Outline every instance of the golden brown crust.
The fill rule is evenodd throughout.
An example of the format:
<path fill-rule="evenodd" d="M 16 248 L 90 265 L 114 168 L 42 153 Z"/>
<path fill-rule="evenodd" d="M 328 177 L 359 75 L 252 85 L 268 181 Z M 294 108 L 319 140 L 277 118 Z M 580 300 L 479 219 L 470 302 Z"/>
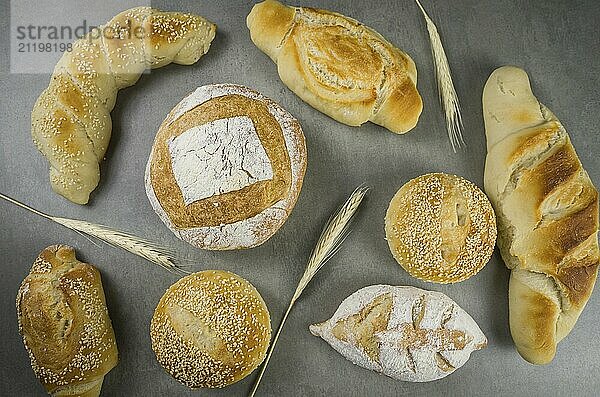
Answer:
<path fill-rule="evenodd" d="M 535 364 L 545 364 L 553 359 L 557 344 L 571 331 L 591 294 L 596 280 L 600 258 L 597 235 L 599 222 L 598 209 L 598 193 L 582 166 L 566 131 L 558 119 L 533 96 L 527 74 L 523 70 L 513 67 L 503 67 L 493 72 L 485 86 L 483 99 L 488 145 L 485 174 L 485 186 L 498 216 L 499 246 L 503 259 L 512 270 L 509 295 L 511 332 L 519 353 L 528 361 Z"/>
<path fill-rule="evenodd" d="M 557 324 L 560 312 L 556 299 L 551 299 L 548 294 L 530 287 L 531 282 L 527 282 L 521 277 L 529 277 L 525 274 L 521 275 L 518 270 L 512 272 L 509 283 L 509 305 L 511 309 L 509 318 L 512 337 L 519 342 L 516 347 L 521 356 L 532 363 L 545 364 L 551 361 L 555 354 L 557 340 L 554 332 L 547 324 Z M 529 327 L 522 327 L 523 321 L 528 323 Z"/>
<path fill-rule="evenodd" d="M 34 371 L 48 392 L 57 395 L 80 395 L 86 392 L 99 393 L 103 377 L 117 364 L 118 356 L 113 329 L 107 312 L 105 299 L 99 272 L 91 265 L 77 261 L 74 250 L 67 246 L 58 245 L 46 248 L 35 261 L 30 272 L 21 285 L 17 298 L 17 311 L 20 331 Z"/>
<path fill-rule="evenodd" d="M 290 161 L 281 127 L 263 102 L 240 95 L 227 95 L 213 98 L 189 111 L 171 123 L 168 116 L 157 133 L 156 142 L 151 163 L 150 179 L 158 201 L 176 227 L 181 228 L 190 228 L 234 223 L 254 216 L 280 200 L 288 194 L 292 181 Z M 205 124 L 219 119 L 235 117 L 246 116 L 252 120 L 258 136 L 272 165 L 273 178 L 266 181 L 260 181 L 238 190 L 202 199 L 186 205 L 172 169 L 171 160 L 167 142 L 193 127 Z"/>
<path fill-rule="evenodd" d="M 297 95 L 316 109 L 345 124 L 358 126 L 370 120 L 396 133 L 403 133 L 415 127 L 422 109 L 422 100 L 416 88 L 416 67 L 408 55 L 396 48 L 375 31 L 350 18 L 333 12 L 311 8 L 289 7 L 273 0 L 268 0 L 254 6 L 247 20 L 253 42 L 276 62 L 281 80 Z"/>
<path fill-rule="evenodd" d="M 233 273 L 217 270 L 210 270 L 192 274 L 181 279 L 170 287 L 161 299 L 155 311 L 150 328 L 152 347 L 160 364 L 176 379 L 191 388 L 217 388 L 226 386 L 241 380 L 253 371 L 264 359 L 270 340 L 271 331 L 269 312 L 258 291 L 247 281 Z"/>
<path fill-rule="evenodd" d="M 408 182 L 399 190 L 391 201 L 386 215 L 385 226 L 387 240 L 394 257 L 403 268 L 413 276 L 426 281 L 441 283 L 452 283 L 466 280 L 480 271 L 488 261 L 493 251 L 496 239 L 496 231 L 495 216 L 490 203 L 484 193 L 469 181 L 454 175 L 437 173 L 423 175 Z"/>
<path fill-rule="evenodd" d="M 215 34 L 215 25 L 196 15 L 164 12 L 147 7 L 137 7 L 123 12 L 101 27 L 103 33 L 94 31 L 73 43 L 73 50 L 64 53 L 55 68 L 48 88 L 41 93 L 32 110 L 32 136 L 34 143 L 50 162 L 50 178 L 52 189 L 75 203 L 86 204 L 100 179 L 99 167 L 107 148 L 111 132 L 110 112 L 113 108 L 118 90 L 134 84 L 146 68 L 156 68 L 170 63 L 191 64 L 206 52 Z"/>
<path fill-rule="evenodd" d="M 252 9 L 247 18 L 247 25 L 250 31 L 252 41 L 260 48 L 264 50 L 271 59 L 276 62 L 281 42 L 290 29 L 293 23 L 295 14 L 295 10 L 278 2 L 270 2 L 257 3 Z"/>

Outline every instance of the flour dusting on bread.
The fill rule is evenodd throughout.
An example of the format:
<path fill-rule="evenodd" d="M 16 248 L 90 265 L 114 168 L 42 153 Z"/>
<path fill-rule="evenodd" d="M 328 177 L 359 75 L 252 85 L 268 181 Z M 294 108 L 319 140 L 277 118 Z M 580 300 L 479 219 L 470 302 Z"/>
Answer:
<path fill-rule="evenodd" d="M 341 354 L 354 363 L 365 368 L 379 372 L 398 380 L 418 382 L 425 382 L 443 378 L 465 364 L 473 351 L 484 348 L 487 344 L 487 339 L 473 319 L 453 301 L 444 294 L 411 287 L 380 285 L 374 285 L 359 290 L 343 301 L 333 316 L 324 323 L 309 326 L 311 333 L 322 338 Z"/>

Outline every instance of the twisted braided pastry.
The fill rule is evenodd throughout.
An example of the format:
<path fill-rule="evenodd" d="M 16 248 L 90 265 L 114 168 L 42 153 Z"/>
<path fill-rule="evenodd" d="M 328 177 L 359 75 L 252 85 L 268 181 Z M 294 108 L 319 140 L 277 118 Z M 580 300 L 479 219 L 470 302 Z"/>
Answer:
<path fill-rule="evenodd" d="M 114 106 L 118 90 L 133 85 L 146 69 L 162 67 L 172 62 L 187 65 L 195 63 L 207 51 L 215 35 L 216 25 L 197 15 L 161 11 L 147 7 L 138 7 L 120 13 L 105 25 L 101 26 L 73 44 L 72 51 L 64 54 L 55 68 L 48 87 L 42 93 L 35 104 L 32 113 L 32 135 L 34 143 L 50 163 L 50 182 L 55 191 L 75 203 L 86 204 L 100 179 L 99 164 L 105 154 L 111 135 L 111 124 L 110 113 Z"/>

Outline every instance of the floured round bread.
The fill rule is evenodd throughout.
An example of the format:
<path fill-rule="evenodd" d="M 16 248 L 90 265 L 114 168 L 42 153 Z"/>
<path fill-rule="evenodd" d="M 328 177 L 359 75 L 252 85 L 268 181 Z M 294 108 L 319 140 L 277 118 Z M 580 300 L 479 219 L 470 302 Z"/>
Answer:
<path fill-rule="evenodd" d="M 154 313 L 150 328 L 152 347 L 160 364 L 178 381 L 192 388 L 218 388 L 227 386 L 244 378 L 260 365 L 264 358 L 270 341 L 271 331 L 269 312 L 260 294 L 248 281 L 232 273 L 219 270 L 210 270 L 192 274 L 181 279 L 170 287 L 162 297 Z"/>
<path fill-rule="evenodd" d="M 414 277 L 427 281 L 441 283 L 454 283 L 468 279 L 480 271 L 492 255 L 497 235 L 495 215 L 487 196 L 474 184 L 458 176 L 440 173 L 423 175 L 408 182 L 398 191 L 391 201 L 385 219 L 386 237 L 393 256 L 404 269 Z"/>
<path fill-rule="evenodd" d="M 294 206 L 300 191 L 306 166 L 306 150 L 303 132 L 297 120 L 275 102 L 246 87 L 235 85 L 209 85 L 200 87 L 177 105 L 169 114 L 158 131 L 146 169 L 146 191 L 152 206 L 164 223 L 181 239 L 203 249 L 223 250 L 255 247 L 266 241 L 282 226 Z"/>

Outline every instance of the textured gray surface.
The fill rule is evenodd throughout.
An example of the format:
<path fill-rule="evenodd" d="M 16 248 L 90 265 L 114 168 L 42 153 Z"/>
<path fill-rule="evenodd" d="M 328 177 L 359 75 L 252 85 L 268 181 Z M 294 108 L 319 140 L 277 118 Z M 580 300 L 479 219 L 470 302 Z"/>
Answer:
<path fill-rule="evenodd" d="M 507 321 L 507 272 L 497 253 L 479 275 L 457 285 L 444 286 L 422 283 L 410 277 L 392 259 L 384 239 L 383 218 L 388 201 L 404 181 L 430 171 L 452 172 L 482 185 L 485 145 L 480 93 L 489 74 L 497 65 L 516 64 L 529 71 L 535 93 L 562 120 L 593 182 L 600 186 L 600 172 L 598 123 L 600 79 L 599 34 L 600 6 L 599 1 L 540 1 L 498 0 L 425 1 L 444 37 L 462 103 L 467 149 L 454 155 L 447 140 L 435 86 L 427 34 L 413 1 L 300 1 L 301 5 L 312 5 L 341 12 L 370 25 L 413 57 L 419 70 L 419 87 L 425 106 L 418 126 L 406 136 L 397 136 L 371 123 L 357 129 L 341 125 L 309 107 L 283 86 L 271 61 L 252 45 L 244 22 L 251 2 L 153 1 L 155 7 L 200 13 L 218 24 L 219 30 L 209 53 L 192 67 L 171 65 L 143 77 L 135 86 L 120 92 L 113 116 L 114 131 L 100 185 L 88 207 L 73 205 L 52 192 L 47 179 L 47 163 L 29 140 L 29 114 L 34 101 L 48 82 L 48 75 L 9 75 L 8 57 L 0 57 L 0 132 L 0 191 L 53 214 L 100 222 L 156 240 L 197 261 L 196 270 L 215 268 L 231 270 L 250 280 L 264 296 L 276 327 L 325 219 L 356 185 L 366 181 L 373 189 L 344 247 L 315 280 L 292 312 L 260 389 L 262 395 L 390 396 L 395 395 L 598 395 L 600 388 L 600 348 L 596 338 L 600 316 L 600 294 L 596 290 L 573 332 L 559 345 L 557 357 L 548 367 L 534 367 L 522 360 L 513 348 Z M 307 173 L 299 202 L 285 226 L 263 246 L 249 251 L 217 253 L 199 251 L 176 239 L 154 214 L 144 193 L 143 173 L 154 135 L 163 118 L 180 99 L 200 85 L 223 82 L 245 84 L 276 100 L 300 120 L 306 134 L 309 156 Z M 43 390 L 33 375 L 17 330 L 14 300 L 19 285 L 39 251 L 50 244 L 65 243 L 75 246 L 81 259 L 94 263 L 101 270 L 120 353 L 120 364 L 105 378 L 103 396 L 243 395 L 248 392 L 255 374 L 224 390 L 190 392 L 169 377 L 158 365 L 151 350 L 148 329 L 153 310 L 163 292 L 177 278 L 136 257 L 103 245 L 95 246 L 78 235 L 0 201 L 0 256 L 3 262 L 0 277 L 0 395 L 43 395 Z M 352 365 L 308 331 L 308 324 L 329 318 L 343 299 L 359 288 L 376 283 L 417 286 L 446 293 L 471 314 L 489 338 L 489 348 L 475 353 L 463 368 L 443 380 L 425 384 L 400 383 Z M 1 53 L 8 54 L 8 0 L 0 5 Z"/>

